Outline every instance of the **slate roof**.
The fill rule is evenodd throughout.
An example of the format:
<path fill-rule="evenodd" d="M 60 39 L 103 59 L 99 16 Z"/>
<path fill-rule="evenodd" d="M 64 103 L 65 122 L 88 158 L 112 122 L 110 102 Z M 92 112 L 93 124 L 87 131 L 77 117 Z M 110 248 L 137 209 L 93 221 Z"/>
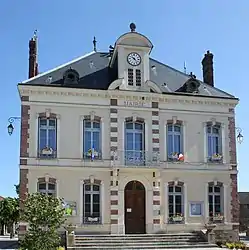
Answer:
<path fill-rule="evenodd" d="M 239 200 L 240 204 L 244 205 L 249 204 L 249 192 L 240 192 L 238 193 L 239 195 Z"/>
<path fill-rule="evenodd" d="M 19 84 L 46 86 L 55 86 L 75 88 L 94 89 L 107 90 L 109 86 L 117 77 L 117 67 L 109 68 L 110 55 L 109 53 L 101 52 L 92 52 L 51 70 L 40 74 L 32 78 L 22 82 Z M 188 93 L 175 93 L 192 77 L 169 66 L 150 58 L 149 65 L 150 63 L 150 80 L 157 84 L 163 93 L 172 94 L 190 94 Z M 200 86 L 197 93 L 190 93 L 193 95 L 197 95 L 211 97 L 235 99 L 235 97 L 217 88 L 213 87 L 199 80 Z M 71 69 L 69 68 L 76 70 L 79 74 L 79 80 L 78 84 L 63 85 L 63 76 L 66 70 Z"/>

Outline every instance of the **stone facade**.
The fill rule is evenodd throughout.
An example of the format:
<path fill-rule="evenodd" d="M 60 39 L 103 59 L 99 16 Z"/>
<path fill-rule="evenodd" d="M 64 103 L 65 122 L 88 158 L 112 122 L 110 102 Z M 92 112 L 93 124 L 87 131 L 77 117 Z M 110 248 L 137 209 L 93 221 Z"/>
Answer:
<path fill-rule="evenodd" d="M 93 233 L 100 232 L 116 234 L 123 234 L 127 232 L 128 224 L 133 222 L 139 232 L 153 233 L 165 231 L 190 231 L 203 229 L 207 223 L 211 223 L 209 194 L 215 197 L 218 192 L 222 193 L 219 204 L 224 218 L 216 230 L 233 230 L 238 226 L 239 218 L 237 187 L 237 170 L 234 109 L 239 101 L 234 98 L 215 98 L 196 94 L 173 94 L 163 93 L 160 87 L 151 80 L 150 75 L 157 76 L 154 65 L 149 64 L 149 54 L 152 48 L 151 42 L 143 36 L 131 32 L 120 37 L 108 63 L 110 69 L 118 61 L 117 79 L 110 83 L 108 89 L 72 88 L 68 86 L 57 87 L 20 84 L 19 91 L 22 102 L 22 110 L 20 160 L 20 196 L 23 201 L 27 192 L 38 192 L 38 184 L 44 184 L 48 190 L 50 184 L 56 185 L 56 196 L 74 204 L 74 213 L 67 219 L 77 226 L 77 230 Z M 46 143 L 49 143 L 50 129 L 55 127 L 56 134 L 54 143 L 56 152 L 52 157 L 41 157 L 39 143 L 41 130 L 40 125 L 41 120 L 47 125 Z M 207 129 L 210 125 L 219 129 L 219 144 L 222 157 L 218 162 L 210 161 L 208 153 L 208 140 Z M 85 130 L 85 121 L 92 126 L 95 121 L 98 125 L 98 142 L 99 152 L 94 151 L 95 144 L 84 150 Z M 169 152 L 170 133 L 173 126 L 180 129 L 176 132 L 181 134 L 179 152 Z M 136 76 L 129 72 L 126 59 L 137 47 L 141 62 L 134 70 Z M 186 77 L 189 89 L 200 85 L 193 76 L 183 76 L 181 72 L 178 78 Z M 207 71 L 210 89 L 213 85 L 212 61 L 209 62 Z M 93 211 L 96 206 L 98 216 L 84 214 L 87 209 Z M 45 73 L 31 79 L 38 81 Z M 132 86 L 127 82 L 135 80 L 137 84 Z M 92 137 L 97 128 L 91 127 Z M 24 230 L 27 226 L 23 223 L 20 227 Z M 95 139 L 91 138 L 91 144 L 96 143 Z M 64 72 L 63 67 L 55 69 Z M 175 211 L 169 212 L 173 206 Z M 130 155 L 129 147 L 133 148 Z M 119 55 L 115 60 L 115 53 Z"/>

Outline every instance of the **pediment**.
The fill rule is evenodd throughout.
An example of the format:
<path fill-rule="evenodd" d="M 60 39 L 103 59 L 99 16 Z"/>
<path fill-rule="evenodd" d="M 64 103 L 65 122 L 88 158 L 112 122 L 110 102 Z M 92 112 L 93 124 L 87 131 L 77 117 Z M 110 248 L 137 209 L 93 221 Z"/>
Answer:
<path fill-rule="evenodd" d="M 116 40 L 116 45 L 120 45 L 131 46 L 145 47 L 152 48 L 153 46 L 153 45 L 149 39 L 145 36 L 139 33 L 135 32 L 131 32 L 124 34 L 118 38 L 117 42 Z"/>

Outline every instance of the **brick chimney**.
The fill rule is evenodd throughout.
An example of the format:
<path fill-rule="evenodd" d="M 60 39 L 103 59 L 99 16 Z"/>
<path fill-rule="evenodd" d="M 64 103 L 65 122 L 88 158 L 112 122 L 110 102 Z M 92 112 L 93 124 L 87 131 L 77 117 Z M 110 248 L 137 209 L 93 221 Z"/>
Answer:
<path fill-rule="evenodd" d="M 203 82 L 209 84 L 210 86 L 214 86 L 213 65 L 213 54 L 208 50 L 204 57 L 202 61 L 203 77 Z"/>
<path fill-rule="evenodd" d="M 29 75 L 28 73 L 29 78 L 31 78 L 37 75 L 38 75 L 38 71 L 37 54 L 37 39 L 36 32 L 35 30 L 34 35 L 29 42 Z"/>

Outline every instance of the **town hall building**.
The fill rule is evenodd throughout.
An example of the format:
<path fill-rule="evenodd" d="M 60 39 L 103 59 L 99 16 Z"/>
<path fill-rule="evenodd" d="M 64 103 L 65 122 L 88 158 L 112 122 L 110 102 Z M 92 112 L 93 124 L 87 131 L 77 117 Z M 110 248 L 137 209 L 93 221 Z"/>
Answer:
<path fill-rule="evenodd" d="M 29 79 L 18 84 L 21 101 L 20 193 L 20 198 L 25 199 L 27 193 L 40 192 L 63 198 L 67 211 L 68 220 L 82 232 L 114 234 L 136 234 L 201 230 L 208 224 L 214 224 L 225 230 L 237 230 L 239 226 L 239 211 L 237 189 L 237 173 L 235 111 L 238 99 L 214 86 L 213 65 L 213 54 L 207 51 L 202 61 L 203 80 L 197 79 L 194 74 L 186 74 L 150 57 L 153 46 L 152 42 L 144 35 L 137 32 L 135 24 L 131 23 L 129 32 L 120 36 L 107 52 L 98 52 L 94 41 L 94 51 L 39 75 L 37 59 L 37 37 L 35 36 L 29 41 Z M 20 223 L 20 230 L 25 230 L 27 225 Z"/>

